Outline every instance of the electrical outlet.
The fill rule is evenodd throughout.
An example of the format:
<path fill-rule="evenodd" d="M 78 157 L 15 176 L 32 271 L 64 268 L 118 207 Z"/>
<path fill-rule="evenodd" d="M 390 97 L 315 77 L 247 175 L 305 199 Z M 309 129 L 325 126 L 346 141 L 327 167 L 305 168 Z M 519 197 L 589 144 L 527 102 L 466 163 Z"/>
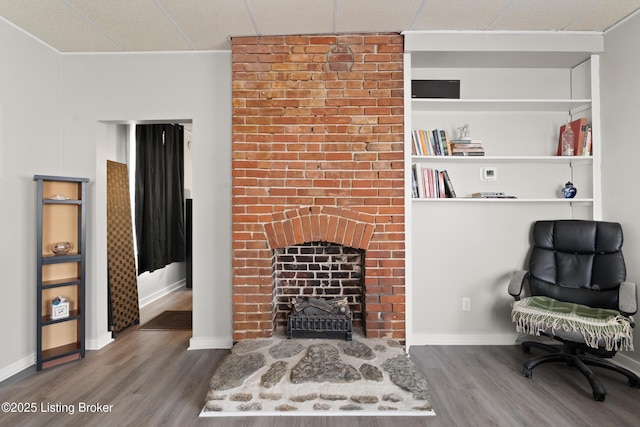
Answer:
<path fill-rule="evenodd" d="M 471 298 L 467 297 L 463 297 L 462 300 L 462 311 L 471 311 Z"/>

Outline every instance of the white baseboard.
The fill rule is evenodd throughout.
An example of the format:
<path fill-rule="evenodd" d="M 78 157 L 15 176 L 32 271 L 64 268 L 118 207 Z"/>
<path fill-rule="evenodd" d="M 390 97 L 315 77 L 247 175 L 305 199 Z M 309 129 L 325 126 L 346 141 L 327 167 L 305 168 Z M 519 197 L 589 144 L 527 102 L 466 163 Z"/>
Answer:
<path fill-rule="evenodd" d="M 640 377 L 640 361 L 635 360 L 631 358 L 624 353 L 618 352 L 614 358 L 615 363 L 631 371 Z"/>
<path fill-rule="evenodd" d="M 418 345 L 517 345 L 518 333 L 513 333 L 483 334 L 412 334 L 409 339 L 411 346 Z"/>
<path fill-rule="evenodd" d="M 542 342 L 548 344 L 555 344 L 560 345 L 558 342 L 546 337 L 536 337 L 529 335 L 522 335 L 515 333 L 505 333 L 501 334 L 415 334 L 410 337 L 410 346 L 421 345 L 518 345 L 524 340 L 530 340 Z M 640 361 L 635 360 L 624 353 L 618 352 L 614 359 L 615 363 L 633 372 L 637 375 L 640 375 Z"/>
<path fill-rule="evenodd" d="M 186 285 L 186 278 L 172 284 L 149 295 L 139 300 L 139 307 L 141 308 L 173 292 Z"/>
<path fill-rule="evenodd" d="M 1 382 L 15 375 L 23 370 L 35 365 L 36 355 L 35 353 L 28 354 L 30 355 L 25 356 L 10 364 L 0 368 L 0 382 Z M 86 350 L 98 350 L 104 347 L 114 341 L 109 331 L 100 338 L 96 340 L 90 339 L 86 339 L 85 346 Z"/>
<path fill-rule="evenodd" d="M 25 369 L 29 368 L 30 366 L 35 365 L 35 360 L 36 356 L 35 353 L 32 353 L 19 359 L 1 368 L 0 369 L 0 383 Z"/>
<path fill-rule="evenodd" d="M 97 339 L 86 339 L 85 346 L 86 350 L 99 350 L 111 343 L 114 342 L 111 332 L 107 332 Z"/>
<path fill-rule="evenodd" d="M 220 349 L 230 349 L 233 345 L 233 341 L 231 337 L 191 337 L 188 350 Z"/>

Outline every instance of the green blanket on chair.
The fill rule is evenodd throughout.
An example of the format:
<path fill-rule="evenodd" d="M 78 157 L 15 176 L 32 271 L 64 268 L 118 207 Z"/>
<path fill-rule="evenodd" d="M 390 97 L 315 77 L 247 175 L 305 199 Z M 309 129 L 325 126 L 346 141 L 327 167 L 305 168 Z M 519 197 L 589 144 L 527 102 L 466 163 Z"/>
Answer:
<path fill-rule="evenodd" d="M 614 310 L 595 308 L 582 305 L 564 302 L 543 296 L 533 296 L 524 298 L 514 303 L 512 310 L 512 321 L 516 323 L 517 332 L 539 335 L 550 328 L 552 332 L 559 328 L 565 331 L 581 332 L 586 344 L 593 348 L 598 348 L 598 341 L 603 340 L 606 351 L 621 350 L 633 350 L 631 321 Z"/>

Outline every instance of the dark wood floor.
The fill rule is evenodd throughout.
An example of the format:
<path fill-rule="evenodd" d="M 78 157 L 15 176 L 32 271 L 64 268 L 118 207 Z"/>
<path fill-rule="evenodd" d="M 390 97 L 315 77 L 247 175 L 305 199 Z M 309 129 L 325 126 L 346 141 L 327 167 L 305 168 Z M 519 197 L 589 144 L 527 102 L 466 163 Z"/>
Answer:
<path fill-rule="evenodd" d="M 314 427 L 391 426 L 537 426 L 640 426 L 640 390 L 628 387 L 625 380 L 611 373 L 598 371 L 608 393 L 605 403 L 593 401 L 588 383 L 584 378 L 564 365 L 548 365 L 535 369 L 532 379 L 521 376 L 521 365 L 527 356 L 516 346 L 418 346 L 411 349 L 411 357 L 427 378 L 431 389 L 436 417 L 262 417 L 198 418 L 212 374 L 228 350 L 203 350 L 187 351 L 191 331 L 139 331 L 133 327 L 117 336 L 116 342 L 99 351 L 88 352 L 86 359 L 38 372 L 30 368 L 0 384 L 0 402 L 35 403 L 38 409 L 35 414 L 0 413 L 0 426 L 63 426 L 74 425 L 97 426 L 111 425 L 116 426 L 304 426 Z M 141 323 L 167 309 L 189 309 L 191 300 L 190 291 L 184 290 L 142 309 Z M 80 403 L 112 405 L 109 413 L 78 413 Z M 57 404 L 73 406 L 75 414 L 54 413 Z M 42 412 L 42 403 L 50 412 Z"/>

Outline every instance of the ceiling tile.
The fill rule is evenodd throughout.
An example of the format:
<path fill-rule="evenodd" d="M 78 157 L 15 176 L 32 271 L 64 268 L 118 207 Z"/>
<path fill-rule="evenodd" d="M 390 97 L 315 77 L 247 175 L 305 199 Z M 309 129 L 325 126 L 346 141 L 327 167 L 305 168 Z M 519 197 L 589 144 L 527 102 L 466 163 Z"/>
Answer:
<path fill-rule="evenodd" d="M 600 0 L 514 0 L 493 24 L 489 29 L 496 30 L 525 30 L 529 31 L 548 30 L 563 30 L 574 21 L 596 5 Z"/>
<path fill-rule="evenodd" d="M 510 2 L 510 0 L 485 0 L 481 1 L 473 0 L 430 0 L 425 3 L 425 6 L 410 29 L 415 30 L 485 30 L 494 20 L 499 14 Z"/>
<path fill-rule="evenodd" d="M 413 30 L 510 30 L 530 31 L 543 30 L 605 31 L 640 8 L 640 0 L 340 0 L 0 0 L 0 15 L 61 52 L 201 50 L 229 49 L 228 36 L 299 34 L 320 34 L 352 32 L 379 32 Z"/>
<path fill-rule="evenodd" d="M 67 0 L 83 14 L 128 51 L 166 51 L 191 49 L 188 43 L 163 12 L 153 0 L 109 0 L 108 2 L 91 0 Z"/>
<path fill-rule="evenodd" d="M 349 32 L 385 32 L 390 31 L 399 32 L 405 29 L 409 28 L 423 0 L 335 0 L 337 4 L 337 14 L 335 26 L 336 32 L 340 33 Z"/>
<path fill-rule="evenodd" d="M 229 36 L 240 36 L 255 35 L 255 30 L 244 1 L 234 0 L 216 0 L 214 5 L 211 0 L 160 0 L 159 2 L 172 17 L 197 50 L 227 50 L 231 48 L 228 40 Z"/>
<path fill-rule="evenodd" d="M 120 47 L 97 29 L 70 7 L 61 0 L 1 0 L 0 5 L 0 15 L 37 38 L 61 52 L 82 51 L 119 51 Z"/>
<path fill-rule="evenodd" d="M 640 0 L 616 0 L 614 1 L 605 1 L 598 3 L 595 7 L 586 14 L 575 21 L 566 28 L 568 30 L 588 30 L 603 31 L 611 27 L 627 16 L 639 10 L 640 8 Z"/>
<path fill-rule="evenodd" d="M 262 35 L 312 34 L 325 34 L 333 32 L 333 17 L 334 1 L 286 0 L 250 0 L 246 1 L 252 9 L 256 20 L 257 31 Z"/>

